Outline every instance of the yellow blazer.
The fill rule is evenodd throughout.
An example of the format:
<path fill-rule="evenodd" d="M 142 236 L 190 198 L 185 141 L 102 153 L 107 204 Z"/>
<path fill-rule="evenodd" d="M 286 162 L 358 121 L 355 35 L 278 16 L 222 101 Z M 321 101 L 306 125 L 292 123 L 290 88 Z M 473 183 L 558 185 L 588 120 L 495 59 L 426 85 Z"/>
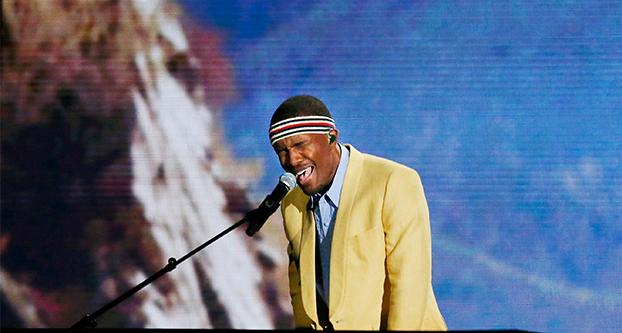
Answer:
<path fill-rule="evenodd" d="M 398 163 L 359 152 L 352 145 L 344 145 L 350 150 L 350 158 L 341 194 L 331 245 L 329 319 L 336 330 L 447 330 L 446 325 L 437 305 L 431 282 L 431 241 L 428 209 L 421 181 L 416 171 Z M 289 267 L 289 282 L 296 328 L 320 329 L 316 308 L 315 253 L 315 225 L 312 211 L 306 210 L 309 199 L 300 188 L 295 188 L 285 198 L 281 208 L 288 245 Z"/>

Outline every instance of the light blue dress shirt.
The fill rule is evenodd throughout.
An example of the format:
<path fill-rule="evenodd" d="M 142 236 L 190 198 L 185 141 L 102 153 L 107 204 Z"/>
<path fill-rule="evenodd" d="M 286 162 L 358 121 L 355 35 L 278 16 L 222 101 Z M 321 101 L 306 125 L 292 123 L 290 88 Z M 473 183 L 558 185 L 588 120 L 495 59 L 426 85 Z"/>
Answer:
<path fill-rule="evenodd" d="M 339 144 L 341 154 L 339 164 L 331 185 L 329 189 L 322 195 L 318 194 L 312 195 L 312 202 L 311 207 L 314 213 L 314 219 L 315 219 L 320 256 L 320 260 L 322 271 L 322 281 L 316 281 L 316 288 L 326 304 L 329 304 L 330 261 L 332 237 L 339 203 L 340 196 L 344 181 L 349 160 L 350 151 L 344 146 Z"/>

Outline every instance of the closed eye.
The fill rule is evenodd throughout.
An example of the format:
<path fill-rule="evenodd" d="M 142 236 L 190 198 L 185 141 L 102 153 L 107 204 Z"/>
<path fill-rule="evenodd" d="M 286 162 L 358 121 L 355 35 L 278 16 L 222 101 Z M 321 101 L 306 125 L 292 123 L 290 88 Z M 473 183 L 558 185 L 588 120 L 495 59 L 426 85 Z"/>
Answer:
<path fill-rule="evenodd" d="M 296 147 L 299 148 L 307 144 L 308 142 L 306 139 L 305 141 L 301 141 L 297 142 L 293 145 L 292 146 L 292 147 Z"/>

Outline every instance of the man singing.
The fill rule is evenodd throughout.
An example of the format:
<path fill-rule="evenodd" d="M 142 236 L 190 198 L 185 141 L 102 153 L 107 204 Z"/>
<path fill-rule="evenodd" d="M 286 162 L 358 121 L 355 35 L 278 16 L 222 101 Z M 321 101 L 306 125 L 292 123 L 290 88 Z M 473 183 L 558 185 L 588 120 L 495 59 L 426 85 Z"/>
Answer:
<path fill-rule="evenodd" d="M 398 163 L 360 152 L 351 145 L 338 142 L 339 134 L 332 116 L 324 104 L 315 97 L 302 95 L 289 98 L 278 107 L 271 118 L 269 134 L 271 143 L 284 170 L 296 176 L 298 186 L 285 197 L 281 208 L 288 245 L 289 267 L 289 283 L 296 328 L 351 330 L 447 330 L 446 325 L 437 305 L 431 282 L 431 238 L 428 209 L 421 181 L 416 171 Z"/>

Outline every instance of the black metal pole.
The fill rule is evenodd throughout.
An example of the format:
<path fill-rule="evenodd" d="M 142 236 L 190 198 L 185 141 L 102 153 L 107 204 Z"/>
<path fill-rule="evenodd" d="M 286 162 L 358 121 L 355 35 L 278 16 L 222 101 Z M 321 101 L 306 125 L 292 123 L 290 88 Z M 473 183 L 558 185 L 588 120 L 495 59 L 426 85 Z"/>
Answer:
<path fill-rule="evenodd" d="M 212 238 L 194 249 L 179 259 L 171 258 L 168 259 L 168 263 L 163 268 L 134 287 L 130 289 L 96 311 L 91 314 L 87 314 L 77 322 L 70 327 L 73 328 L 93 328 L 97 326 L 96 318 L 97 318 L 115 306 L 131 296 L 162 276 L 175 269 L 178 265 L 223 236 L 248 221 L 246 217 L 236 223 Z"/>

